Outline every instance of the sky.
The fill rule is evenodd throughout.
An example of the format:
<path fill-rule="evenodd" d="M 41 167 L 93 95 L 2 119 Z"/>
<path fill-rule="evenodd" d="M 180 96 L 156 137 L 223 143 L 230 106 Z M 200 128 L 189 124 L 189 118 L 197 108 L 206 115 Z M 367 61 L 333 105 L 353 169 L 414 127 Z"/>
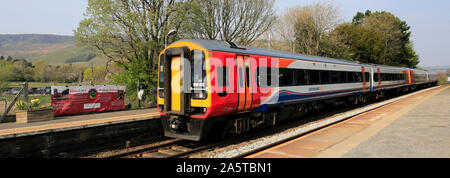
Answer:
<path fill-rule="evenodd" d="M 390 12 L 404 21 L 410 26 L 411 36 L 410 40 L 413 41 L 415 50 L 419 56 L 420 61 L 419 66 L 446 66 L 450 65 L 450 0 L 336 0 L 332 2 L 337 6 L 344 21 L 351 22 L 352 18 L 358 12 L 365 12 L 366 10 L 377 11 L 386 11 Z M 298 6 L 307 5 L 318 1 L 316 0 L 276 0 L 275 7 L 278 13 L 282 13 L 287 8 Z"/>
<path fill-rule="evenodd" d="M 411 39 L 418 54 L 421 61 L 419 66 L 433 66 L 450 65 L 450 0 L 335 0 L 333 2 L 339 9 L 343 21 L 351 22 L 352 17 L 359 11 L 364 13 L 367 9 L 373 11 L 387 11 L 392 13 L 411 26 L 411 30 L 412 34 Z M 44 34 L 73 35 L 73 30 L 77 28 L 78 24 L 82 19 L 87 6 L 87 0 L 0 0 L 0 34 Z M 310 4 L 318 0 L 276 0 L 275 4 L 275 8 L 278 14 L 281 14 L 286 8 Z"/>
<path fill-rule="evenodd" d="M 87 0 L 0 0 L 0 34 L 45 34 L 68 35 L 73 35 L 73 30 L 77 28 L 78 24 L 83 18 L 83 14 L 87 7 Z"/>

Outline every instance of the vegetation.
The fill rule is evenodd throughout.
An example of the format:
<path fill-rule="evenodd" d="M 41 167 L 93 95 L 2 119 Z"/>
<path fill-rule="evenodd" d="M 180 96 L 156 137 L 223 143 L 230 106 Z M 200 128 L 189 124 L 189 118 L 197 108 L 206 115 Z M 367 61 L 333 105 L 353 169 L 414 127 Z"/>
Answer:
<path fill-rule="evenodd" d="M 441 84 L 445 84 L 450 83 L 450 81 L 448 81 L 448 77 L 450 77 L 450 69 L 446 70 L 448 71 L 443 70 L 439 70 L 438 73 L 438 83 Z"/>
<path fill-rule="evenodd" d="M 117 84 L 127 85 L 128 94 L 134 94 L 137 89 L 136 83 L 138 81 L 147 86 L 156 86 L 156 77 L 157 73 L 155 69 L 157 64 L 157 58 L 158 54 L 163 48 L 164 35 L 172 28 L 176 26 L 174 12 L 175 4 L 179 2 L 174 0 L 164 1 L 160 0 L 156 1 L 139 1 L 135 0 L 131 1 L 90 0 L 85 15 L 85 19 L 81 21 L 78 28 L 74 31 L 78 45 L 87 47 L 107 57 L 108 63 L 120 66 L 123 70 L 114 73 L 113 81 Z M 151 89 L 146 93 L 155 95 L 156 91 L 155 87 L 148 87 Z"/>
<path fill-rule="evenodd" d="M 339 9 L 331 3 L 326 1 L 320 1 L 310 5 L 291 8 L 286 11 L 280 18 L 279 30 L 277 32 L 280 38 L 292 44 L 293 51 L 305 54 L 331 57 L 376 64 L 381 64 L 414 68 L 419 62 L 419 58 L 414 50 L 412 41 L 410 41 L 410 28 L 405 21 L 403 21 L 391 13 L 385 11 L 377 12 L 372 12 L 368 10 L 364 13 L 358 12 L 353 18 L 352 22 L 341 22 L 339 15 Z"/>
<path fill-rule="evenodd" d="M 81 82 L 82 77 L 84 70 L 84 68 L 80 66 L 70 64 L 58 65 L 50 65 L 45 61 L 41 60 L 37 61 L 33 64 L 24 59 L 17 59 L 13 60 L 0 60 L 0 85 L 6 85 L 6 82 L 21 82 L 25 81 L 48 82 L 57 82 L 57 81 L 65 83 Z"/>
<path fill-rule="evenodd" d="M 104 83 L 104 80 L 107 74 L 106 69 L 104 66 L 97 66 L 99 67 L 91 68 L 87 68 L 84 72 L 84 81 L 91 81 L 98 84 L 100 83 Z"/>
<path fill-rule="evenodd" d="M 114 84 L 127 85 L 127 97 L 136 98 L 137 82 L 144 86 L 150 102 L 154 102 L 156 91 L 158 57 L 164 46 L 164 42 L 169 38 L 174 39 L 182 37 L 228 40 L 248 44 L 257 38 L 269 28 L 275 19 L 272 11 L 273 0 L 251 0 L 247 1 L 225 0 L 202 1 L 198 0 L 132 0 L 128 1 L 108 0 L 89 0 L 85 16 L 75 31 L 76 41 L 78 45 L 87 47 L 108 58 L 107 71 L 112 74 L 110 78 Z M 179 32 L 175 38 L 167 37 L 168 32 L 173 29 Z M 116 65 L 116 71 L 110 71 L 109 65 Z"/>
<path fill-rule="evenodd" d="M 137 103 L 136 94 L 138 83 L 144 86 L 149 103 L 154 103 L 157 83 L 157 67 L 159 54 L 164 48 L 165 41 L 170 42 L 182 38 L 195 38 L 232 41 L 238 44 L 275 49 L 305 54 L 331 57 L 368 63 L 410 67 L 414 68 L 419 62 L 419 58 L 410 39 L 410 28 L 406 22 L 386 11 L 374 12 L 357 12 L 351 22 L 344 22 L 340 16 L 339 9 L 330 1 L 319 1 L 309 5 L 288 8 L 283 15 L 276 16 L 273 0 L 161 0 L 88 0 L 88 5 L 82 21 L 74 32 L 75 37 L 41 36 L 37 35 L 25 36 L 0 36 L 0 42 L 9 44 L 0 46 L 0 51 L 4 56 L 0 56 L 0 87 L 7 82 L 22 81 L 75 83 L 87 82 L 127 85 L 127 98 Z M 9 49 L 20 49 L 20 38 L 26 38 L 30 42 L 38 45 L 25 45 L 23 51 L 45 51 L 34 54 L 24 53 L 3 53 Z M 35 50 L 34 46 L 54 47 L 58 50 L 39 48 Z M 29 61 L 25 60 L 26 56 L 30 56 Z M 174 29 L 176 33 L 168 35 Z M 19 56 L 18 60 L 10 56 Z M 93 65 L 95 61 L 101 65 Z M 77 46 L 73 46 L 74 40 Z"/>
<path fill-rule="evenodd" d="M 257 39 L 271 27 L 275 23 L 276 17 L 273 9 L 274 1 L 272 0 L 212 0 L 208 1 L 200 0 L 195 0 L 184 3 L 191 8 L 185 9 L 190 13 L 184 13 L 186 19 L 189 23 L 182 24 L 181 29 L 181 37 L 217 40 L 232 41 L 244 45 L 248 45 L 252 42 Z"/>
<path fill-rule="evenodd" d="M 36 97 L 29 102 L 24 102 L 21 100 L 17 101 L 16 106 L 17 109 L 20 110 L 27 110 L 29 111 L 34 110 L 49 109 L 53 109 L 52 104 L 51 106 L 51 101 L 47 103 L 41 103 L 41 100 L 38 98 Z"/>
<path fill-rule="evenodd" d="M 52 82 L 51 82 L 28 82 L 28 87 L 31 88 L 35 88 L 46 87 L 56 85 L 66 86 L 67 85 L 71 85 L 71 83 Z M 20 88 L 22 87 L 24 82 L 8 82 L 7 85 L 8 88 Z"/>

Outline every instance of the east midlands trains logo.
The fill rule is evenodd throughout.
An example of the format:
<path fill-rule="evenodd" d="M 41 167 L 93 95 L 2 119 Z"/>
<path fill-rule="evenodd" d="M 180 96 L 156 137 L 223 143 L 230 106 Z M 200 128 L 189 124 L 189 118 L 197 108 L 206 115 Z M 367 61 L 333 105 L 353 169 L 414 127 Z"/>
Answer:
<path fill-rule="evenodd" d="M 94 89 L 90 89 L 88 93 L 91 100 L 92 99 L 96 98 L 96 97 L 98 93 L 97 90 L 93 88 Z"/>

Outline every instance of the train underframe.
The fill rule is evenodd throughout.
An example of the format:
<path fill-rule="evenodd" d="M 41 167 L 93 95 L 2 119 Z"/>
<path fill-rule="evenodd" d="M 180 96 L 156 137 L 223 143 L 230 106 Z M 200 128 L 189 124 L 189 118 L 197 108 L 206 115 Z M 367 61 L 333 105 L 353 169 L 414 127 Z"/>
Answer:
<path fill-rule="evenodd" d="M 350 106 L 365 103 L 369 100 L 378 100 L 385 97 L 387 95 L 396 95 L 412 91 L 437 85 L 437 81 L 436 82 L 428 83 L 385 89 L 374 91 L 354 94 L 331 98 L 298 102 L 279 105 L 269 106 L 267 110 L 263 112 L 250 112 L 238 113 L 226 116 L 203 119 L 193 119 L 186 116 L 163 116 L 162 123 L 165 134 L 165 136 L 170 137 L 198 141 L 209 139 L 223 139 L 228 136 L 239 135 L 258 128 L 272 127 L 283 121 L 299 118 L 311 112 L 319 112 L 326 108 L 340 106 Z"/>

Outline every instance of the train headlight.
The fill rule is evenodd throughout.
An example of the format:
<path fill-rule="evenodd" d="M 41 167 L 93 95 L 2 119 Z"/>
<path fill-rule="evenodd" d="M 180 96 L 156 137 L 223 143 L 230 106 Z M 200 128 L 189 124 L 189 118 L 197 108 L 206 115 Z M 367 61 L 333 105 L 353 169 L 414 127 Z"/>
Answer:
<path fill-rule="evenodd" d="M 205 97 L 205 93 L 201 92 L 203 93 L 199 93 L 198 97 L 200 98 L 204 98 Z"/>
<path fill-rule="evenodd" d="M 159 91 L 159 96 L 160 98 L 164 98 L 165 96 L 165 90 L 162 88 L 157 89 L 159 90 L 158 93 Z"/>
<path fill-rule="evenodd" d="M 207 95 L 206 91 L 204 90 L 196 90 L 198 91 L 193 91 L 192 95 L 192 99 L 206 99 Z"/>

